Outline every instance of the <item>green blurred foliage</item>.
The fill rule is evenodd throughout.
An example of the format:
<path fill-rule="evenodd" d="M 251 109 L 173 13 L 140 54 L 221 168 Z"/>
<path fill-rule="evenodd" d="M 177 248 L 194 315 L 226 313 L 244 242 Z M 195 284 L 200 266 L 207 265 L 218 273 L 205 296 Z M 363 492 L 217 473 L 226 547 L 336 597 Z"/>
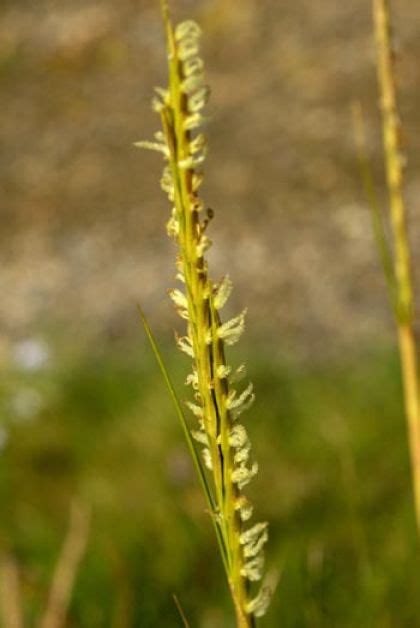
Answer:
<path fill-rule="evenodd" d="M 93 345 L 88 353 L 64 352 L 61 363 L 58 352 L 35 368 L 16 363 L 4 379 L 2 392 L 4 423 L 8 436 L 0 456 L 1 541 L 13 549 L 19 563 L 28 622 L 38 615 L 44 602 L 53 568 L 66 530 L 70 499 L 76 494 L 92 506 L 94 512 L 88 550 L 75 586 L 69 627 L 181 626 L 172 597 L 176 593 L 192 626 L 221 628 L 233 625 L 230 604 L 212 530 L 176 416 L 148 347 L 140 344 L 129 347 L 117 343 L 107 350 Z M 247 420 L 261 472 L 250 490 L 259 517 L 269 519 L 271 534 L 267 553 L 268 565 L 280 571 L 280 581 L 271 609 L 260 625 L 270 627 L 367 626 L 413 627 L 420 624 L 419 559 L 412 510 L 408 462 L 397 358 L 389 349 L 374 350 L 333 363 L 301 364 L 272 354 L 268 347 L 240 349 L 249 359 L 251 376 L 259 397 Z M 164 352 L 181 393 L 187 364 L 168 343 Z M 28 405 L 29 391 L 39 404 Z"/>

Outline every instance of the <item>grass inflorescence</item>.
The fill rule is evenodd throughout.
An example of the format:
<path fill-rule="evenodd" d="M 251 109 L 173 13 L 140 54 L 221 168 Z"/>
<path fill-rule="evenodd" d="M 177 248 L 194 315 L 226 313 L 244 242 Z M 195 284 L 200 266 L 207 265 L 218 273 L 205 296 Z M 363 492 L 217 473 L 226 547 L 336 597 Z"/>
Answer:
<path fill-rule="evenodd" d="M 168 14 L 167 5 L 162 3 L 168 52 L 169 84 L 167 89 L 158 89 L 152 106 L 160 115 L 162 125 L 153 142 L 138 142 L 140 146 L 161 152 L 166 161 L 160 185 L 173 205 L 167 227 L 168 235 L 175 240 L 178 249 L 177 278 L 184 288 L 171 290 L 170 295 L 181 318 L 186 321 L 187 329 L 185 336 L 177 336 L 177 346 L 192 359 L 192 371 L 185 382 L 192 388 L 193 400 L 185 402 L 197 421 L 197 426 L 190 434 L 202 447 L 202 462 L 211 478 L 209 500 L 239 627 L 255 626 L 255 618 L 265 614 L 272 588 L 264 584 L 256 594 L 251 593 L 251 584 L 262 579 L 264 562 L 263 548 L 268 538 L 267 522 L 249 523 L 254 509 L 243 490 L 258 472 L 258 465 L 251 457 L 251 446 L 247 431 L 239 418 L 251 405 L 254 399 L 253 385 L 249 383 L 239 391 L 235 385 L 247 375 L 243 364 L 234 370 L 227 362 L 225 348 L 236 343 L 244 331 L 245 311 L 226 322 L 222 322 L 220 312 L 231 294 L 232 284 L 228 276 L 217 282 L 210 279 L 206 252 L 212 244 L 206 231 L 213 212 L 204 210 L 204 203 L 198 194 L 203 178 L 201 169 L 206 153 L 206 139 L 201 130 L 204 119 L 202 113 L 210 93 L 204 79 L 203 62 L 199 54 L 200 27 L 190 19 L 173 28 Z"/>

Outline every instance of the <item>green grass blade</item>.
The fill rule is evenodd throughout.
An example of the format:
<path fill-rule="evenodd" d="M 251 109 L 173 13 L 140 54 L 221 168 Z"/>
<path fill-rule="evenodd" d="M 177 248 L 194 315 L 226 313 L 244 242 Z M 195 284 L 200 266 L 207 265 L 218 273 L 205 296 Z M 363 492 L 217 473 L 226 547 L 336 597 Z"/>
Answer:
<path fill-rule="evenodd" d="M 360 174 L 366 197 L 371 213 L 374 234 L 383 270 L 387 285 L 390 302 L 396 315 L 398 311 L 397 304 L 397 291 L 392 252 L 386 236 L 382 214 L 380 207 L 366 145 L 366 136 L 362 108 L 359 102 L 354 102 L 352 108 L 354 132 L 356 141 Z"/>
<path fill-rule="evenodd" d="M 183 624 L 184 628 L 191 628 L 183 609 L 176 595 L 174 593 L 173 596 L 173 600 L 178 612 Z"/>
<path fill-rule="evenodd" d="M 217 520 L 217 513 L 214 499 L 210 488 L 207 479 L 203 465 L 192 438 L 190 432 L 184 412 L 167 369 L 153 333 L 143 311 L 138 304 L 139 315 L 159 367 L 165 383 L 173 402 L 185 436 L 201 486 L 202 486 L 215 530 L 225 568 L 227 572 L 227 556 L 225 544 L 222 533 Z"/>

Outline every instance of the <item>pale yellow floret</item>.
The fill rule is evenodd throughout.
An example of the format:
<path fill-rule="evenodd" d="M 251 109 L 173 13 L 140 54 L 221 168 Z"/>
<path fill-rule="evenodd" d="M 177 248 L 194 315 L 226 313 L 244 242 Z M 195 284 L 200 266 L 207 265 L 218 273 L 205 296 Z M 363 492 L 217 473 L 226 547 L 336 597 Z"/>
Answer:
<path fill-rule="evenodd" d="M 214 306 L 219 311 L 226 303 L 233 289 L 233 285 L 230 278 L 227 274 L 216 288 L 215 296 L 213 300 Z"/>
<path fill-rule="evenodd" d="M 271 600 L 272 592 L 271 587 L 265 586 L 260 588 L 260 590 L 257 596 L 250 601 L 247 605 L 247 612 L 252 613 L 256 616 L 254 617 L 259 617 L 263 616 L 266 612 Z"/>

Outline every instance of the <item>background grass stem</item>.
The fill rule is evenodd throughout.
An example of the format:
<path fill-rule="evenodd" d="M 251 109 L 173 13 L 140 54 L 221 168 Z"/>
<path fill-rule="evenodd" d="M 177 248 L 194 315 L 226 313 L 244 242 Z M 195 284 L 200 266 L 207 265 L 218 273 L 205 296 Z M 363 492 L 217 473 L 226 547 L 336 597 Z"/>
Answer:
<path fill-rule="evenodd" d="M 404 157 L 402 153 L 401 125 L 398 111 L 390 11 L 389 0 L 374 0 L 373 5 L 374 24 L 377 48 L 377 64 L 382 116 L 383 139 L 394 249 L 394 267 L 397 290 L 396 314 L 399 346 L 409 440 L 417 527 L 420 535 L 420 415 L 418 355 L 414 331 L 414 307 L 411 260 L 406 211 L 403 189 L 404 177 Z"/>

